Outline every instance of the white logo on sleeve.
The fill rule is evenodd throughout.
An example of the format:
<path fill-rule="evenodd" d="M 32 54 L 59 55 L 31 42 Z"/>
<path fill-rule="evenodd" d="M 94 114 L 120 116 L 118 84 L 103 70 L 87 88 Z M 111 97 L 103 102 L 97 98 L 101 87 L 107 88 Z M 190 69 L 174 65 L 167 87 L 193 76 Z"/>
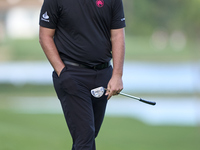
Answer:
<path fill-rule="evenodd" d="M 125 21 L 125 18 L 122 18 L 121 21 Z"/>
<path fill-rule="evenodd" d="M 47 11 L 42 15 L 41 20 L 48 22 L 49 22 L 49 19 L 48 21 L 49 17 L 47 13 Z"/>

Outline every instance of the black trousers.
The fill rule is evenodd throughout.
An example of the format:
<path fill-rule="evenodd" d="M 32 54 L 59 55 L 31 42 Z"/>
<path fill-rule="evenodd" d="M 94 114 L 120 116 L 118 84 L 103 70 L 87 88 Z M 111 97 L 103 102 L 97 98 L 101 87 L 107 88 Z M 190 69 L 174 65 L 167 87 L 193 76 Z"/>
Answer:
<path fill-rule="evenodd" d="M 107 102 L 107 98 L 104 94 L 101 98 L 94 98 L 91 94 L 91 89 L 101 86 L 106 87 L 111 77 L 112 73 L 112 67 L 110 66 L 107 68 L 101 70 L 97 70 L 68 65 L 62 70 L 62 71 L 59 77 L 54 70 L 53 75 L 53 79 L 54 87 L 61 104 L 63 111 L 73 142 L 72 150 L 95 150 L 95 139 L 97 136 L 101 126 L 104 116 Z"/>

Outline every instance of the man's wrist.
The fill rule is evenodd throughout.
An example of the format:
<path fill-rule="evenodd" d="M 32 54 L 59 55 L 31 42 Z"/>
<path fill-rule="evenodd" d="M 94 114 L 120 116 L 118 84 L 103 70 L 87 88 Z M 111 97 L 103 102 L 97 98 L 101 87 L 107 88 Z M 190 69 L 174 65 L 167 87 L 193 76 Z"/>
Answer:
<path fill-rule="evenodd" d="M 112 76 L 117 77 L 122 77 L 123 76 L 123 72 L 121 71 L 119 72 L 118 70 L 118 72 L 113 70 L 113 72 Z"/>
<path fill-rule="evenodd" d="M 61 73 L 65 66 L 61 66 L 63 67 L 59 67 L 59 68 L 55 70 L 58 76 L 60 76 Z"/>

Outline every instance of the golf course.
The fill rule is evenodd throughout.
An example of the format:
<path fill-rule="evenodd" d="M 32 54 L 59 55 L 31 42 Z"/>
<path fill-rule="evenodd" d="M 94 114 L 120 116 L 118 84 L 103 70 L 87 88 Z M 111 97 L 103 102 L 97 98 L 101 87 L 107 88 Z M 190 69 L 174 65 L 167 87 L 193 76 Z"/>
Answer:
<path fill-rule="evenodd" d="M 21 100 L 28 97 L 36 98 L 41 97 L 44 99 L 40 102 L 48 105 L 48 97 L 55 97 L 55 101 L 59 106 L 59 102 L 56 97 L 52 84 L 42 85 L 22 84 L 16 85 L 4 83 L 0 83 L 0 142 L 1 140 L 0 149 L 3 150 L 32 150 L 39 149 L 43 150 L 56 149 L 70 149 L 72 142 L 70 138 L 70 134 L 68 130 L 62 113 L 54 113 L 53 111 L 48 113 L 36 112 L 32 113 L 30 112 L 20 111 L 20 109 L 15 109 L 20 104 L 22 104 Z M 96 140 L 97 149 L 102 150 L 135 150 L 133 149 L 142 150 L 198 150 L 200 147 L 199 141 L 200 137 L 200 126 L 170 125 L 153 125 L 147 124 L 133 117 L 112 116 L 106 115 L 101 131 Z M 169 47 L 161 51 L 155 50 L 149 43 L 148 38 L 143 39 L 126 36 L 126 61 L 133 61 L 153 62 L 157 63 L 162 62 L 172 62 L 176 63 L 183 62 L 190 62 L 192 58 L 196 58 L 196 55 L 192 54 L 190 50 L 191 48 L 195 48 L 195 43 L 188 43 L 185 49 L 179 51 L 175 51 Z M 32 39 L 28 40 L 22 39 L 16 40 L 9 40 L 9 46 L 6 42 L 1 44 L 1 51 L 7 52 L 4 54 L 8 61 L 16 62 L 41 61 L 47 61 L 41 49 L 37 39 Z M 143 96 L 152 95 L 162 97 L 167 97 L 173 95 L 177 97 L 190 96 L 195 93 L 170 94 L 162 93 L 147 93 L 144 91 L 139 95 Z M 141 109 L 146 104 L 140 105 Z M 131 93 L 136 94 L 133 90 Z M 148 106 L 151 107 L 159 107 L 157 106 Z M 28 108 L 31 106 L 23 106 Z M 192 59 L 193 62 L 196 59 Z M 40 103 L 38 103 L 39 108 Z"/>
<path fill-rule="evenodd" d="M 192 0 L 158 0 L 123 0 L 125 17 L 122 21 L 126 21 L 125 36 L 125 58 L 123 79 L 124 83 L 124 88 L 122 92 L 156 102 L 155 106 L 149 105 L 133 99 L 119 95 L 112 97 L 108 102 L 106 110 L 105 118 L 100 131 L 96 139 L 96 146 L 97 150 L 200 150 L 200 51 L 200 21 L 199 17 L 200 11 L 200 1 Z M 39 15 L 42 4 L 42 0 L 1 0 L 0 3 L 0 150 L 70 150 L 72 146 L 72 141 L 62 110 L 61 106 L 54 89 L 52 81 L 52 68 L 45 55 L 39 43 Z M 95 7 L 97 2 L 101 2 L 101 5 L 107 6 L 107 0 L 96 0 Z M 49 17 L 46 12 L 44 19 Z M 84 5 L 88 4 L 84 1 Z"/>

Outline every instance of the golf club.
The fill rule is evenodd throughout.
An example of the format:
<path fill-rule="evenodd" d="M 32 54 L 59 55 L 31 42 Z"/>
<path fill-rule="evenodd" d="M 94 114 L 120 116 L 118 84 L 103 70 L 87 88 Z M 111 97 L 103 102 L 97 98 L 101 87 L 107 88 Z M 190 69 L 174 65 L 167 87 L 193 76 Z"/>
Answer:
<path fill-rule="evenodd" d="M 106 88 L 102 87 L 97 87 L 99 88 L 92 89 L 91 92 L 92 96 L 97 97 L 95 98 L 99 98 L 104 94 L 105 90 L 108 90 Z M 123 96 L 124 96 L 134 99 L 139 100 L 141 102 L 152 105 L 156 105 L 156 102 L 154 102 L 142 99 L 142 98 L 137 97 L 127 94 L 120 92 L 119 94 Z"/>

